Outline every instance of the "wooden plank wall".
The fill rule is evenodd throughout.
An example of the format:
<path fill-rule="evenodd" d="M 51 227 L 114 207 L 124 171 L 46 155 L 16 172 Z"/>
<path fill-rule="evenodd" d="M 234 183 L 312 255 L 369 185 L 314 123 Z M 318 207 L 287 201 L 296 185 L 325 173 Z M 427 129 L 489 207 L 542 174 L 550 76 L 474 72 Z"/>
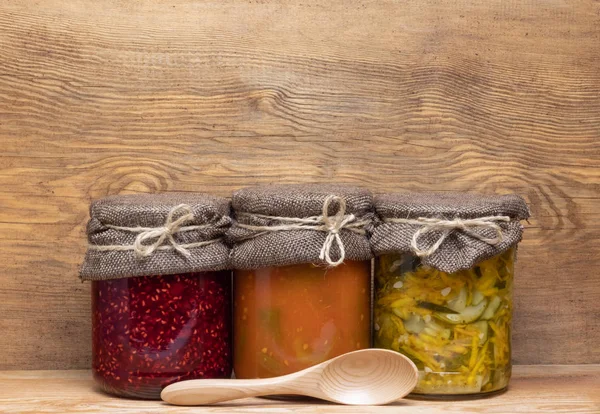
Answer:
<path fill-rule="evenodd" d="M 600 2 L 544 0 L 364 0 L 252 0 L 2 0 L 0 8 L 0 369 L 88 368 L 90 361 L 90 288 L 76 279 L 85 248 L 84 231 L 89 200 L 114 193 L 173 191 L 206 191 L 221 195 L 250 184 L 340 181 L 365 185 L 377 192 L 400 190 L 456 190 L 523 194 L 534 212 L 521 247 L 517 271 L 514 328 L 514 362 L 530 364 L 600 363 Z"/>

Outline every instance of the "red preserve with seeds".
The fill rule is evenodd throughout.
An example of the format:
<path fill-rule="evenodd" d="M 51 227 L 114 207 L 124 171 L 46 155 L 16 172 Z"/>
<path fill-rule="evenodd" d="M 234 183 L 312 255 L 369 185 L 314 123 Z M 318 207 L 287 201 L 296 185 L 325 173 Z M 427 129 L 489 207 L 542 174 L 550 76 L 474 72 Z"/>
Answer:
<path fill-rule="evenodd" d="M 93 374 L 97 383 L 104 391 L 120 396 L 158 400 L 163 387 L 181 380 L 207 378 L 230 378 L 232 370 L 231 309 L 231 272 L 227 268 L 229 250 L 222 238 L 230 223 L 228 200 L 200 194 L 163 194 L 107 197 L 92 204 L 88 226 L 88 249 L 81 273 L 81 279 L 92 281 L 92 302 Z"/>
<path fill-rule="evenodd" d="M 231 374 L 230 279 L 228 272 L 207 272 L 176 275 L 139 277 L 92 282 L 93 330 L 93 371 L 96 381 L 107 392 L 123 396 L 154 399 L 159 398 L 162 388 L 171 383 L 181 380 L 200 378 L 229 378 Z"/>

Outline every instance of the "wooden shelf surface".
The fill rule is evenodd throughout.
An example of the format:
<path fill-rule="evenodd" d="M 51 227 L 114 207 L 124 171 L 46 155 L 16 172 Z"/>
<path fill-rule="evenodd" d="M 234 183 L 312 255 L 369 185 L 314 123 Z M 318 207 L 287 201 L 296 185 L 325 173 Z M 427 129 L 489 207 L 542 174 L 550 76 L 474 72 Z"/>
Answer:
<path fill-rule="evenodd" d="M 510 389 L 505 393 L 484 399 L 449 401 L 431 401 L 408 399 L 383 407 L 360 407 L 342 406 L 317 402 L 285 402 L 262 399 L 248 399 L 211 407 L 179 407 L 169 406 L 159 401 L 145 401 L 115 398 L 102 393 L 95 388 L 90 372 L 85 370 L 43 371 L 0 371 L 0 413 L 95 413 L 100 412 L 123 413 L 170 413 L 174 412 L 215 413 L 318 413 L 322 414 L 335 413 L 528 413 L 536 412 L 557 413 L 600 413 L 600 365 L 530 365 L 515 367 Z"/>

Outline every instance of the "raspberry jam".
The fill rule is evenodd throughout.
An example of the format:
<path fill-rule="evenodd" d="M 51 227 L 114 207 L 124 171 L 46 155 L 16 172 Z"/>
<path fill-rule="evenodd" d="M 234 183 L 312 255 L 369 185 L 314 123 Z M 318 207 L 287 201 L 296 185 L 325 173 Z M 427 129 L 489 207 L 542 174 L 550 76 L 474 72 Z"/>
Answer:
<path fill-rule="evenodd" d="M 103 281 L 94 281 L 92 285 L 93 343 L 93 377 L 104 391 L 121 396 L 148 399 L 159 399 L 162 388 L 180 380 L 203 378 L 230 378 L 232 369 L 231 344 L 231 274 L 227 271 L 180 274 L 176 275 L 135 277 Z"/>

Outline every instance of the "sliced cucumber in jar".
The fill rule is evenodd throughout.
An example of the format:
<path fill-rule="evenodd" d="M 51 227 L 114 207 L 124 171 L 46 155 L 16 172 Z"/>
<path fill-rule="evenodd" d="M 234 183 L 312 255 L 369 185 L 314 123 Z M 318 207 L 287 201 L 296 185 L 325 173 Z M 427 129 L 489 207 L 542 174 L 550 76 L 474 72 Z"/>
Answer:
<path fill-rule="evenodd" d="M 498 309 L 501 303 L 501 300 L 499 296 L 495 296 L 490 300 L 489 304 L 485 310 L 485 312 L 481 315 L 481 319 L 486 320 L 488 320 L 492 318 Z"/>
<path fill-rule="evenodd" d="M 435 313 L 434 316 L 443 321 L 447 322 L 451 324 L 468 324 L 473 322 L 479 319 L 485 311 L 488 304 L 487 300 L 484 300 L 477 305 L 466 307 L 461 312 L 457 314 L 441 313 Z"/>
<path fill-rule="evenodd" d="M 487 341 L 488 337 L 488 324 L 486 321 L 480 320 L 468 326 L 474 330 L 478 332 L 479 338 L 479 346 L 481 346 Z"/>
<path fill-rule="evenodd" d="M 461 312 L 466 308 L 467 302 L 467 291 L 465 287 L 463 287 L 455 298 L 452 299 L 447 302 L 447 307 L 457 312 Z"/>
<path fill-rule="evenodd" d="M 485 297 L 482 292 L 478 291 L 480 290 L 475 290 L 472 297 L 472 305 L 478 305 L 481 301 L 485 299 Z"/>
<path fill-rule="evenodd" d="M 436 321 L 430 320 L 432 321 L 427 322 L 422 332 L 434 337 L 440 338 L 444 340 L 448 340 L 452 334 L 451 330 L 443 327 L 435 322 Z"/>
<path fill-rule="evenodd" d="M 417 306 L 421 308 L 444 313 L 459 313 L 455 311 L 454 310 L 444 306 L 438 305 L 434 303 L 422 301 L 421 301 L 417 303 Z"/>
<path fill-rule="evenodd" d="M 425 323 L 422 318 L 418 315 L 414 314 L 411 314 L 411 315 L 408 319 L 404 321 L 404 326 L 406 330 L 407 331 L 412 333 L 419 334 L 425 327 Z"/>

